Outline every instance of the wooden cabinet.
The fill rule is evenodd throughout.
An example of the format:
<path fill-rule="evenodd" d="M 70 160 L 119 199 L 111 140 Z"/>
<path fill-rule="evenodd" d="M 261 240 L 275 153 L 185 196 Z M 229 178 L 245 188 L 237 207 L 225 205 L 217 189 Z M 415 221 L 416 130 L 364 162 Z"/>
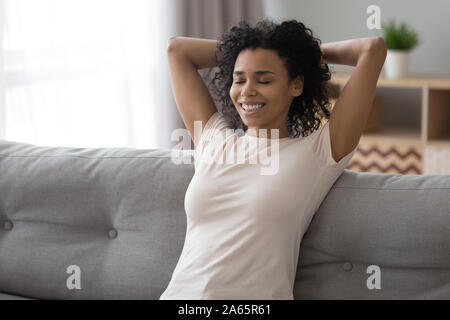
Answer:
<path fill-rule="evenodd" d="M 421 113 L 420 126 L 407 128 L 402 126 L 388 125 L 383 123 L 381 115 L 383 109 L 389 107 L 384 105 L 379 96 L 375 97 L 372 111 L 356 152 L 347 168 L 354 171 L 405 174 L 450 174 L 450 76 L 415 74 L 400 79 L 390 79 L 381 74 L 376 87 L 417 89 L 421 91 Z M 350 77 L 351 73 L 334 72 L 329 83 L 331 103 L 339 98 L 339 93 Z"/>

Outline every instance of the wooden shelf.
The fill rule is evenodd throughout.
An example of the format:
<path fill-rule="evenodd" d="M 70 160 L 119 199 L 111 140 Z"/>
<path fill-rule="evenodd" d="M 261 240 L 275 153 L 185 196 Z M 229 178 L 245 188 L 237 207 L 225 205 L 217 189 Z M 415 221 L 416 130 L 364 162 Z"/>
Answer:
<path fill-rule="evenodd" d="M 442 138 L 440 139 L 436 139 L 428 140 L 426 144 L 428 146 L 438 147 L 442 147 L 446 148 L 450 150 L 450 138 Z"/>
<path fill-rule="evenodd" d="M 387 78 L 382 72 L 377 83 L 377 87 L 402 88 L 409 88 L 422 89 L 420 88 L 439 89 L 450 90 L 450 76 L 441 75 L 421 74 L 411 74 L 406 77 L 395 79 Z M 351 72 L 336 72 L 332 74 L 330 82 L 337 85 L 345 85 L 351 76 Z"/>
<path fill-rule="evenodd" d="M 405 127 L 386 126 L 382 126 L 379 130 L 373 131 L 364 132 L 361 138 L 368 139 L 382 139 L 386 141 L 396 141 L 401 140 L 405 142 L 418 143 L 423 143 L 421 138 L 420 129 Z M 448 140 L 449 145 L 450 144 L 450 140 Z"/>
<path fill-rule="evenodd" d="M 387 78 L 382 72 L 377 83 L 377 87 L 390 88 L 417 89 L 421 90 L 421 117 L 420 128 L 389 125 L 379 123 L 378 129 L 363 133 L 360 140 L 361 154 L 353 158 L 360 168 L 376 168 L 382 172 L 392 172 L 393 168 L 404 174 L 410 170 L 412 174 L 450 174 L 450 165 L 447 165 L 450 154 L 450 75 L 415 74 L 411 74 L 406 77 L 395 79 Z M 351 76 L 351 72 L 333 72 L 329 85 L 329 92 L 330 98 L 338 99 L 341 88 L 347 83 Z M 420 163 L 412 163 L 417 159 L 410 160 L 410 155 L 421 154 Z M 381 122 L 380 111 L 372 113 L 377 115 L 375 122 Z M 373 112 L 375 110 L 375 101 L 379 99 L 378 95 L 374 101 Z M 354 170 L 350 164 L 349 169 Z M 369 157 L 372 162 L 368 163 Z M 403 163 L 404 169 L 400 168 Z M 365 163 L 364 167 L 360 163 Z M 379 101 L 377 106 L 379 110 Z"/>

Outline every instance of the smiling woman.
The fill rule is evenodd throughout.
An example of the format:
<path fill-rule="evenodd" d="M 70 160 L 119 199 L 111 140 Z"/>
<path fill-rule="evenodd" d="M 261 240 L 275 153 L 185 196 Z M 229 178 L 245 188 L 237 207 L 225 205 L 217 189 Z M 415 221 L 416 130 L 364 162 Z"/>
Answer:
<path fill-rule="evenodd" d="M 320 49 L 321 41 L 313 36 L 312 31 L 302 23 L 294 20 L 285 21 L 280 24 L 276 24 L 269 19 L 261 20 L 253 29 L 244 20 L 232 27 L 228 33 L 222 35 L 216 51 L 218 70 L 209 87 L 219 98 L 223 115 L 230 123 L 233 128 L 240 128 L 246 131 L 250 128 L 279 129 L 281 137 L 294 137 L 305 136 L 320 126 L 322 117 L 329 118 L 331 105 L 328 100 L 325 90 L 326 81 L 330 79 L 331 74 L 326 64 L 320 64 L 322 53 Z M 243 101 L 248 104 L 265 103 L 264 107 L 257 112 L 247 112 L 242 106 Z"/>
<path fill-rule="evenodd" d="M 239 55 L 235 63 L 235 70 L 233 73 L 237 79 L 242 81 L 234 81 L 230 89 L 230 96 L 234 105 L 242 120 L 249 130 L 251 128 L 258 132 L 260 128 L 267 130 L 270 138 L 270 129 L 279 129 L 279 138 L 284 138 L 289 136 L 286 124 L 289 110 L 293 99 L 301 94 L 303 87 L 303 79 L 299 76 L 296 81 L 289 82 L 287 70 L 284 66 L 282 61 L 275 50 L 270 50 L 258 48 L 256 49 L 245 49 Z M 270 70 L 260 70 L 266 68 Z"/>
<path fill-rule="evenodd" d="M 185 207 L 188 227 L 183 250 L 167 287 L 159 299 L 283 299 L 292 300 L 294 283 L 301 240 L 314 214 L 333 184 L 343 171 L 355 152 L 356 148 L 336 162 L 332 154 L 329 122 L 319 128 L 323 117 L 329 117 L 329 102 L 325 92 L 325 85 L 330 76 L 328 66 L 319 64 L 322 54 L 319 42 L 302 23 L 292 20 L 277 24 L 264 19 L 252 28 L 243 21 L 221 36 L 220 41 L 183 38 L 171 42 L 168 54 L 174 92 L 178 107 L 188 129 L 192 133 L 194 120 L 200 120 L 204 127 L 199 136 L 193 135 L 196 147 L 194 151 L 195 171 L 185 195 Z M 211 83 L 221 102 L 222 112 L 218 111 L 210 94 L 198 73 L 198 68 L 219 67 Z M 237 155 L 225 158 L 238 161 L 223 161 L 225 155 Z"/>

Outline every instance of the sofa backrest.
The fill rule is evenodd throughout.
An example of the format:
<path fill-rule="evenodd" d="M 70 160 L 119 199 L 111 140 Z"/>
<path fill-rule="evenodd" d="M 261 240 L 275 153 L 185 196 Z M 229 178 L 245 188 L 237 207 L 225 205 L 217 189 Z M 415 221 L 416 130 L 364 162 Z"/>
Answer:
<path fill-rule="evenodd" d="M 302 240 L 294 294 L 295 299 L 450 299 L 450 175 L 408 175 L 359 172 L 345 170 L 335 183 L 317 211 Z"/>
<path fill-rule="evenodd" d="M 119 148 L 90 148 L 46 147 L 0 140 L 0 292 L 34 298 L 53 299 L 158 299 L 169 280 L 169 275 L 175 264 L 184 242 L 186 222 L 183 196 L 194 172 L 193 165 L 174 164 L 168 151 Z M 77 289 L 76 275 L 81 273 L 81 289 Z"/>
<path fill-rule="evenodd" d="M 182 250 L 186 229 L 184 195 L 194 172 L 191 150 L 173 155 L 171 150 L 147 150 L 124 148 L 92 148 L 48 147 L 10 141 L 0 140 L 0 293 L 41 299 L 157 299 L 166 288 Z M 450 298 L 450 231 L 450 175 L 417 176 L 359 173 L 346 170 L 332 187 L 313 219 L 302 241 L 294 293 L 295 299 Z M 367 267 L 377 265 L 381 275 L 381 289 L 368 289 L 367 280 L 376 286 L 376 274 L 367 273 Z"/>

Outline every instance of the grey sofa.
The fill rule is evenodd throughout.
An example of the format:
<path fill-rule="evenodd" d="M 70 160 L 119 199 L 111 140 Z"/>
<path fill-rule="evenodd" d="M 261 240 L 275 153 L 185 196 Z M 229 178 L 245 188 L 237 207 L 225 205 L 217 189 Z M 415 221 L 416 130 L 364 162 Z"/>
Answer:
<path fill-rule="evenodd" d="M 170 150 L 145 150 L 125 148 L 92 148 L 46 147 L 4 140 L 0 140 L 0 299 L 30 298 L 35 299 L 158 299 L 166 287 L 180 255 L 184 241 L 186 222 L 184 207 L 184 195 L 194 171 L 191 151 L 187 150 L 173 158 Z M 450 175 L 405 175 L 362 173 L 345 170 L 335 183 L 319 208 L 302 240 L 294 292 L 294 299 L 450 299 Z"/>

